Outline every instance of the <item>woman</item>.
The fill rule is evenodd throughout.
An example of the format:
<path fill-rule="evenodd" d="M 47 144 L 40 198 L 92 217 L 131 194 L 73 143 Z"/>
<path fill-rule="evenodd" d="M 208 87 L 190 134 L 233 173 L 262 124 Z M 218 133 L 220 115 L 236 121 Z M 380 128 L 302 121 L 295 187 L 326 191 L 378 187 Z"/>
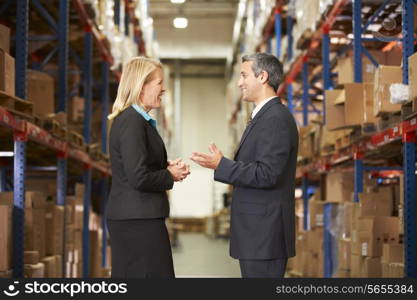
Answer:
<path fill-rule="evenodd" d="M 142 57 L 135 57 L 125 64 L 118 89 L 117 97 L 113 106 L 112 114 L 108 118 L 113 121 L 111 127 L 109 144 L 112 173 L 112 183 L 107 210 L 107 220 L 112 250 L 112 278 L 136 278 L 155 277 L 174 278 L 172 255 L 165 220 L 169 215 L 169 205 L 166 191 L 172 188 L 175 181 L 182 181 L 189 173 L 189 167 L 179 160 L 172 163 L 168 162 L 164 144 L 155 127 L 156 123 L 148 114 L 151 109 L 159 108 L 161 104 L 161 97 L 165 91 L 164 87 L 162 66 L 160 62 Z"/>

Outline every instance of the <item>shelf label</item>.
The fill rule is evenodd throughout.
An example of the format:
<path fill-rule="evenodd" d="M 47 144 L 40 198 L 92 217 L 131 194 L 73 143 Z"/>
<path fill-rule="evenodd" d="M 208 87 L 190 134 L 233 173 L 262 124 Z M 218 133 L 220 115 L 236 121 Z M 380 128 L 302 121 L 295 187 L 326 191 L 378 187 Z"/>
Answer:
<path fill-rule="evenodd" d="M 398 133 L 399 129 L 397 126 L 393 128 L 393 132 L 395 133 Z"/>
<path fill-rule="evenodd" d="M 415 125 L 416 123 L 416 118 L 412 118 L 414 119 L 411 119 L 410 123 L 411 125 Z"/>
<path fill-rule="evenodd" d="M 389 136 L 388 135 L 384 135 L 384 142 L 388 142 L 389 140 Z"/>

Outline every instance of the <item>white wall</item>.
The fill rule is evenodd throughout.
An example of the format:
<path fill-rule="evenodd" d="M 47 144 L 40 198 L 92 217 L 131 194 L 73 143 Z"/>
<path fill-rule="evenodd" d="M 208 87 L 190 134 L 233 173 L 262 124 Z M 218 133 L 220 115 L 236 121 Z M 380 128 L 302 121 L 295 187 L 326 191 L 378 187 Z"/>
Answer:
<path fill-rule="evenodd" d="M 214 185 L 213 174 L 212 170 L 205 169 L 195 164 L 189 159 L 193 151 L 196 151 L 208 153 L 208 146 L 210 142 L 214 142 L 221 149 L 226 149 L 229 143 L 228 132 L 228 126 L 226 117 L 225 83 L 223 78 L 183 78 L 181 81 L 181 107 L 182 121 L 179 153 L 184 160 L 191 165 L 191 174 L 187 179 L 180 183 L 176 183 L 171 194 L 171 216 L 176 217 L 201 217 L 211 215 L 215 207 L 219 207 L 219 202 L 221 202 L 221 192 L 228 187 L 223 184 L 218 184 Z"/>
<path fill-rule="evenodd" d="M 180 58 L 184 59 L 199 58 L 225 58 L 230 54 L 233 24 L 233 18 L 190 18 L 187 29 L 177 29 L 172 26 L 172 20 L 168 19 L 156 20 L 154 25 L 156 36 L 159 46 L 158 53 L 160 58 Z"/>

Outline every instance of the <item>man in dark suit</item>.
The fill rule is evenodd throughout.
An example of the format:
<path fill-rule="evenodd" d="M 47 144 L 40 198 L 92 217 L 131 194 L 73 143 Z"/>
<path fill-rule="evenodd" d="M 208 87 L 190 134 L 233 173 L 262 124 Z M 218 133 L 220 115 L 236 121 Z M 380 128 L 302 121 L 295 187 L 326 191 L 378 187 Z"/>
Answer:
<path fill-rule="evenodd" d="M 214 180 L 234 185 L 232 197 L 230 255 L 234 258 L 239 259 L 242 277 L 247 278 L 279 278 L 284 276 L 287 260 L 295 254 L 295 219 L 294 198 L 296 165 L 298 146 L 298 133 L 295 121 L 289 110 L 284 106 L 276 95 L 277 89 L 283 78 L 282 65 L 275 56 L 264 53 L 259 53 L 243 57 L 242 61 L 239 87 L 242 91 L 242 100 L 255 103 L 255 107 L 248 125 L 244 132 L 233 160 L 225 158 L 220 150 L 213 143 L 209 147 L 211 154 L 194 152 L 190 159 L 204 167 L 214 169 Z"/>

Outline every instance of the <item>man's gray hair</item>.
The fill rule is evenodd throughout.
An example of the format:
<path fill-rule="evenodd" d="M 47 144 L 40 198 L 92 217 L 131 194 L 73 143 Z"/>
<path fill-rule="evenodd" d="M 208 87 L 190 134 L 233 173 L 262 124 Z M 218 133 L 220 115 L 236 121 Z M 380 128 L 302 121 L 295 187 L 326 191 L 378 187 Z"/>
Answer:
<path fill-rule="evenodd" d="M 283 79 L 283 68 L 282 64 L 278 59 L 278 58 L 273 55 L 265 53 L 256 53 L 249 55 L 244 55 L 242 58 L 242 62 L 253 61 L 252 69 L 254 73 L 255 77 L 258 77 L 263 70 L 268 74 L 268 85 L 272 87 L 276 93 L 279 86 Z"/>

